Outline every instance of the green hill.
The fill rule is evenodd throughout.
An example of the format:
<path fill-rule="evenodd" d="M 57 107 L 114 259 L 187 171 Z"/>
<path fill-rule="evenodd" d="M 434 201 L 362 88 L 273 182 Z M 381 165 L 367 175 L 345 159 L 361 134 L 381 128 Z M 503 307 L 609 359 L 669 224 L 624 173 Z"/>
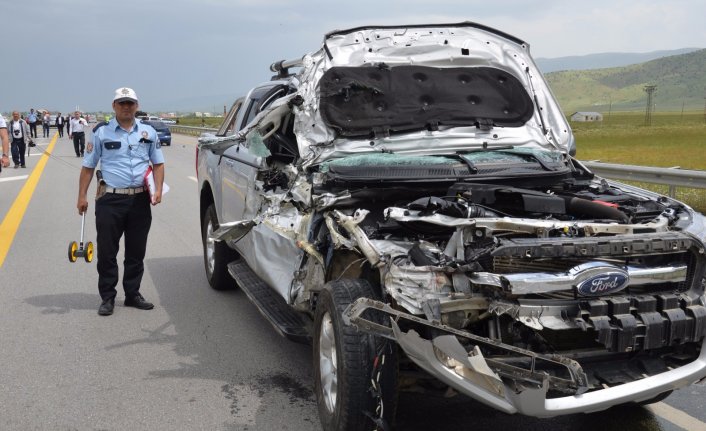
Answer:
<path fill-rule="evenodd" d="M 547 73 L 545 77 L 565 112 L 584 111 L 633 111 L 645 109 L 646 101 L 645 85 L 657 85 L 653 98 L 656 111 L 700 110 L 704 108 L 704 98 L 706 94 L 706 48 L 690 53 L 665 57 L 647 62 L 623 67 L 590 70 L 566 71 Z"/>

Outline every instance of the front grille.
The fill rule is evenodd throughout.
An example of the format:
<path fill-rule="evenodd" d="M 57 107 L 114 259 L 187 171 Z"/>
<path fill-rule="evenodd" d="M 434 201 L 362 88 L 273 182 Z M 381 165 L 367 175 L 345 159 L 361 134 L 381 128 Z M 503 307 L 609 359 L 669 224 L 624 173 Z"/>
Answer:
<path fill-rule="evenodd" d="M 668 348 L 701 341 L 706 334 L 706 308 L 701 300 L 704 292 L 704 257 L 694 239 L 676 232 L 600 237 L 524 239 L 504 240 L 493 253 L 491 273 L 501 281 L 496 287 L 505 292 L 509 301 L 500 304 L 515 303 L 515 320 L 543 333 L 548 332 L 582 333 L 591 338 L 609 352 L 625 353 Z M 623 288 L 607 289 L 604 294 L 581 290 L 584 282 L 601 279 L 613 269 L 630 274 Z M 495 282 L 493 277 L 479 278 L 474 280 Z"/>
<path fill-rule="evenodd" d="M 630 271 L 630 281 L 625 289 L 616 289 L 615 295 L 631 294 L 636 295 L 678 294 L 691 290 L 702 292 L 700 280 L 704 275 L 704 258 L 697 243 L 689 236 L 675 232 L 635 235 L 620 235 L 603 237 L 547 238 L 534 239 L 528 238 L 504 239 L 492 253 L 492 262 L 488 270 L 495 275 L 508 279 L 508 293 L 528 298 L 567 299 L 573 297 L 579 300 L 576 288 L 584 275 L 566 276 L 585 265 L 603 266 L 608 270 L 612 268 Z M 642 270 L 650 274 L 645 277 L 634 276 Z M 553 278 L 566 280 L 554 282 L 550 287 Z M 599 269 L 590 276 L 601 274 Z"/>
<path fill-rule="evenodd" d="M 653 295 L 623 296 L 579 302 L 580 314 L 573 322 L 582 329 L 591 328 L 597 333 L 597 341 L 613 352 L 630 352 L 654 349 L 701 341 L 706 333 L 706 307 L 696 303 L 686 296 L 665 294 Z"/>

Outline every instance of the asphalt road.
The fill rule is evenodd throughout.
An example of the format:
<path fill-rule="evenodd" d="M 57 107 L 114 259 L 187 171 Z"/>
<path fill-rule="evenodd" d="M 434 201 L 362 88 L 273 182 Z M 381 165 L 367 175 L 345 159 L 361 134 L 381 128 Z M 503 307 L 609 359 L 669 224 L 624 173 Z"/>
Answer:
<path fill-rule="evenodd" d="M 5 169 L 0 176 L 0 319 L 0 430 L 50 429 L 55 430 L 320 430 L 313 389 L 310 347 L 290 342 L 278 336 L 241 291 L 217 292 L 208 288 L 203 269 L 194 163 L 195 138 L 175 135 L 172 147 L 163 147 L 166 159 L 166 181 L 172 189 L 154 210 L 141 292 L 157 306 L 151 312 L 124 307 L 119 293 L 114 316 L 101 317 L 96 314 L 99 303 L 95 263 L 67 261 L 68 242 L 80 239 L 81 219 L 75 207 L 80 163 L 67 137 L 50 144 L 50 139 L 36 139 L 39 145 L 28 159 L 28 169 Z M 397 423 L 401 430 L 596 430 L 706 430 L 705 389 L 701 385 L 684 389 L 651 408 L 632 407 L 550 419 L 537 419 L 502 414 L 462 397 L 425 396 L 409 391 L 401 395 Z M 85 242 L 96 238 L 92 204 L 86 218 Z M 51 156 L 38 155 L 51 147 Z"/>

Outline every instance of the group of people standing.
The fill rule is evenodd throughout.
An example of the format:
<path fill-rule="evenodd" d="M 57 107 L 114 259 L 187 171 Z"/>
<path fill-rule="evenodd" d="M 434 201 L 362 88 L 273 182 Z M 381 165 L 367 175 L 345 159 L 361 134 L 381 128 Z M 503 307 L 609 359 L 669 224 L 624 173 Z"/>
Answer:
<path fill-rule="evenodd" d="M 50 138 L 50 129 L 52 118 L 49 112 L 45 111 L 41 114 L 31 108 L 25 119 L 18 111 L 12 111 L 12 119 L 7 121 L 0 115 L 0 130 L 4 129 L 4 133 L 0 131 L 0 139 L 2 139 L 2 157 L 0 161 L 0 170 L 4 167 L 9 167 L 10 154 L 15 168 L 26 168 L 25 152 L 33 143 L 33 138 L 37 138 L 37 125 L 41 123 L 43 130 L 43 138 Z M 77 110 L 71 118 L 68 114 L 64 117 L 58 112 L 53 121 L 60 138 L 64 138 L 64 127 L 69 138 L 73 140 L 76 157 L 83 157 L 85 150 L 85 129 L 87 122 Z"/>

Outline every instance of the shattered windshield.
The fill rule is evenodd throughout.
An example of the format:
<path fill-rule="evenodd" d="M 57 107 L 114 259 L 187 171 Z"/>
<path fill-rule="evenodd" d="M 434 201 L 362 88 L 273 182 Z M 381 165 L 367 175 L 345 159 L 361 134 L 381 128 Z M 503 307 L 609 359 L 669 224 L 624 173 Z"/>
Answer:
<path fill-rule="evenodd" d="M 412 181 L 457 179 L 467 177 L 489 175 L 528 175 L 562 171 L 566 169 L 561 153 L 538 149 L 506 148 L 501 150 L 477 150 L 465 153 L 434 156 L 401 155 L 386 153 L 373 153 L 348 156 L 324 162 L 319 167 L 319 171 L 332 178 L 354 180 L 377 179 L 390 179 Z"/>

